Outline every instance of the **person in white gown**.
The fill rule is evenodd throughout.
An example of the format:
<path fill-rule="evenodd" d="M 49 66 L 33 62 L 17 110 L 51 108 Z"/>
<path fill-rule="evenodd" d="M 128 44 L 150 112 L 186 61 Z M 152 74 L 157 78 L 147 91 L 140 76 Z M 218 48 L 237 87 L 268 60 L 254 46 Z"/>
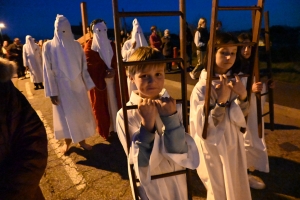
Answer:
<path fill-rule="evenodd" d="M 135 18 L 132 23 L 133 27 L 132 31 L 131 32 L 131 38 L 127 40 L 124 44 L 122 48 L 122 52 L 123 61 L 128 61 L 128 60 L 133 53 L 137 49 L 140 47 L 144 47 L 149 46 L 146 40 L 141 27 L 137 19 Z M 137 89 L 134 83 L 130 81 L 129 76 L 127 79 L 128 93 L 130 98 L 130 96 L 132 91 Z"/>
<path fill-rule="evenodd" d="M 24 65 L 30 72 L 30 77 L 31 81 L 34 83 L 35 89 L 34 87 L 35 90 L 40 89 L 44 89 L 43 82 L 43 74 L 42 57 L 42 53 L 40 47 L 35 43 L 33 38 L 29 35 L 27 35 L 25 39 L 26 41 L 24 45 L 23 46 L 23 61 Z"/>
<path fill-rule="evenodd" d="M 275 87 L 273 83 L 269 84 L 264 84 L 262 81 L 258 82 L 255 82 L 255 78 L 254 76 L 252 87 L 252 92 L 249 98 L 250 102 L 249 113 L 247 117 L 247 124 L 246 131 L 244 135 L 244 142 L 246 153 L 248 170 L 250 172 L 248 175 L 250 187 L 256 189 L 265 189 L 265 184 L 262 179 L 258 177 L 251 174 L 251 172 L 256 170 L 267 173 L 269 172 L 269 165 L 267 149 L 265 140 L 264 127 L 264 118 L 262 118 L 262 138 L 259 138 L 258 134 L 257 113 L 257 108 L 255 92 L 265 93 L 267 89 L 266 90 L 266 85 L 267 85 L 271 88 Z M 240 48 L 241 54 L 241 72 L 246 74 L 250 74 L 251 68 L 250 61 L 252 56 L 251 51 L 252 50 L 251 46 L 243 46 Z M 241 33 L 238 37 L 239 43 L 250 43 L 252 40 L 252 35 L 249 33 Z M 261 96 L 261 101 L 262 111 L 266 100 L 265 96 Z M 245 85 L 248 83 L 246 78 Z"/>
<path fill-rule="evenodd" d="M 181 106 L 176 105 L 176 100 L 169 96 L 167 92 L 164 88 L 164 80 L 165 76 L 164 72 L 165 64 L 162 63 L 158 64 L 136 65 L 128 67 L 131 82 L 135 82 L 137 89 L 131 93 L 130 99 L 127 105 L 138 105 L 138 109 L 130 110 L 127 111 L 129 132 L 131 144 L 129 152 L 127 147 L 126 134 L 124 124 L 123 109 L 119 110 L 117 117 L 117 133 L 128 159 L 128 166 L 133 163 L 136 176 L 140 180 L 139 187 L 139 198 L 146 200 L 170 199 L 175 200 L 187 200 L 187 190 L 186 175 L 184 174 L 151 180 L 151 176 L 182 170 L 186 168 L 195 169 L 199 164 L 199 154 L 195 142 L 185 131 L 182 121 L 182 113 Z M 139 61 L 159 59 L 163 58 L 162 53 L 156 49 L 149 47 L 140 47 L 130 57 L 129 61 Z M 132 191 L 134 197 L 134 190 L 132 182 L 131 185 Z M 129 169 L 129 177 L 131 173 Z"/>
<path fill-rule="evenodd" d="M 45 92 L 46 97 L 50 97 L 53 105 L 53 114 L 54 132 L 56 139 L 65 139 L 65 143 L 61 150 L 65 153 L 68 149 L 72 141 L 75 143 L 79 143 L 81 147 L 87 150 L 91 150 L 92 147 L 85 142 L 85 139 L 94 135 L 96 129 L 95 122 L 88 96 L 87 91 L 95 87 L 95 86 L 87 70 L 86 57 L 80 44 L 76 41 L 74 39 L 68 19 L 62 15 L 57 15 L 54 25 L 55 29 L 53 39 L 46 42 L 43 47 L 43 61 Z"/>
<path fill-rule="evenodd" d="M 190 97 L 190 131 L 192 136 L 197 144 L 200 156 L 200 164 L 197 169 L 197 173 L 207 189 L 207 200 L 251 200 L 251 196 L 247 173 L 246 156 L 244 146 L 243 135 L 240 131 L 241 127 L 246 127 L 245 117 L 248 111 L 249 103 L 247 100 L 247 91 L 240 78 L 236 75 L 234 79 L 226 77 L 234 74 L 237 67 L 234 65 L 238 51 L 236 43 L 238 43 L 237 38 L 228 33 L 217 33 L 216 36 L 215 44 L 233 44 L 225 47 L 215 47 L 214 63 L 212 64 L 213 75 L 220 78 L 220 80 L 213 80 L 211 84 L 210 105 L 206 140 L 202 137 L 205 118 L 205 109 L 204 111 L 207 73 L 206 68 L 202 70 L 199 81 L 195 86 Z"/>

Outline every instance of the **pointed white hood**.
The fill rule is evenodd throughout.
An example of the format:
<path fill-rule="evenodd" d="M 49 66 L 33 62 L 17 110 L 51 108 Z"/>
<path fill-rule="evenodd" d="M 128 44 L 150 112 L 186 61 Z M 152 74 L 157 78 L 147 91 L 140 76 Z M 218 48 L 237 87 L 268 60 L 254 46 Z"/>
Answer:
<path fill-rule="evenodd" d="M 107 27 L 104 21 L 103 21 L 96 24 L 92 27 L 93 35 L 93 37 L 91 49 L 99 53 L 99 55 L 101 58 L 105 63 L 109 69 L 112 69 L 111 64 L 112 59 L 113 55 L 114 54 L 111 46 L 110 41 L 107 36 Z"/>
<path fill-rule="evenodd" d="M 55 28 L 54 32 L 54 36 L 51 42 L 51 53 L 56 57 L 55 62 L 57 62 L 56 65 L 65 75 L 67 77 L 71 80 L 73 80 L 78 77 L 78 76 L 81 72 L 81 70 L 78 66 L 78 55 L 74 52 L 77 48 L 76 49 L 77 45 L 76 42 L 72 33 L 70 24 L 67 18 L 62 15 L 58 14 L 55 21 L 54 28 Z"/>
<path fill-rule="evenodd" d="M 131 34 L 131 38 L 132 42 L 136 41 L 136 43 L 135 50 L 140 47 L 145 46 L 149 46 L 146 40 L 141 27 L 137 19 L 134 19 L 132 23 L 133 27 Z"/>
<path fill-rule="evenodd" d="M 36 48 L 38 47 L 35 43 L 33 38 L 29 35 L 27 35 L 25 39 L 25 45 L 26 43 L 25 49 L 26 47 L 26 52 L 29 52 L 31 56 L 32 55 L 33 55 L 35 51 Z"/>

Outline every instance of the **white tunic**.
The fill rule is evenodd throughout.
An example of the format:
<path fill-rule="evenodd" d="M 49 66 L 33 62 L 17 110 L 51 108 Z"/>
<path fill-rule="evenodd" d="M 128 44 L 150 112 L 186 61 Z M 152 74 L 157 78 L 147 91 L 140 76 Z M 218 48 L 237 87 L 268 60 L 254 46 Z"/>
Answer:
<path fill-rule="evenodd" d="M 26 44 L 23 45 L 23 60 L 24 66 L 28 66 L 29 70 L 30 70 L 31 78 L 32 82 L 36 83 L 40 83 L 43 82 L 43 75 L 42 56 L 41 51 L 39 46 L 33 42 L 32 44 L 28 42 L 27 41 L 28 38 L 26 36 Z"/>
<path fill-rule="evenodd" d="M 134 169 L 136 173 L 137 177 L 140 181 L 139 191 L 141 199 L 158 200 L 158 199 L 179 200 L 187 199 L 187 193 L 186 178 L 185 174 L 163 178 L 151 180 L 151 176 L 185 169 L 185 168 L 195 169 L 199 163 L 198 151 L 193 139 L 186 133 L 185 136 L 186 142 L 188 146 L 188 152 L 180 154 L 168 153 L 164 144 L 164 126 L 159 115 L 156 119 L 156 128 L 157 130 L 155 134 L 154 142 L 148 166 L 144 167 L 139 166 L 138 159 L 139 147 L 135 140 L 135 135 L 139 132 L 141 125 L 141 118 L 137 109 L 132 110 L 128 110 L 128 117 L 129 133 L 132 142 L 129 155 L 127 149 L 126 135 L 124 129 L 123 111 L 121 108 L 117 115 L 117 130 L 118 136 L 125 151 L 128 158 L 128 164 L 134 164 Z M 131 93 L 130 101 L 126 105 L 137 105 L 141 98 L 134 92 Z M 181 110 L 181 106 L 177 108 L 178 116 L 182 117 Z M 161 94 L 166 97 L 169 96 L 164 89 Z M 133 187 L 131 182 L 132 191 L 134 197 Z M 130 169 L 129 171 L 129 176 L 131 176 Z"/>
<path fill-rule="evenodd" d="M 76 49 L 73 49 L 73 53 L 78 55 L 76 60 L 78 65 L 72 67 L 81 69 L 81 73 L 74 80 L 70 80 L 59 68 L 55 55 L 51 54 L 51 40 L 45 43 L 43 51 L 44 67 L 45 93 L 47 97 L 54 96 L 58 96 L 59 101 L 59 105 L 53 105 L 53 113 L 54 131 L 56 139 L 71 138 L 75 144 L 95 134 L 95 124 L 90 103 L 88 98 L 87 91 L 93 88 L 94 84 L 87 70 L 86 59 L 82 49 L 79 43 L 75 41 L 78 44 Z"/>
<path fill-rule="evenodd" d="M 248 117 L 247 118 L 247 126 L 246 130 L 247 130 L 244 136 L 245 141 L 244 142 L 246 151 L 247 161 L 247 165 L 249 169 L 255 169 L 264 172 L 269 172 L 269 166 L 267 150 L 264 133 L 264 118 L 262 118 L 262 138 L 259 138 L 258 134 L 257 113 L 257 105 L 256 100 L 255 93 L 251 93 L 251 97 Z M 261 96 L 261 103 L 262 109 L 263 111 L 265 100 L 265 96 Z M 263 87 L 262 93 L 266 93 L 266 88 L 264 84 Z"/>
<path fill-rule="evenodd" d="M 245 127 L 246 124 L 243 112 L 246 113 L 248 108 L 248 103 L 239 101 L 234 93 L 232 93 L 229 100 L 230 104 L 230 107 L 220 107 L 216 105 L 217 94 L 214 88 L 220 81 L 213 81 L 211 91 L 210 104 L 212 108 L 210 111 L 208 122 L 207 136 L 206 140 L 202 138 L 203 128 L 205 119 L 204 112 L 204 107 L 206 83 L 207 72 L 203 69 L 199 81 L 193 89 L 190 100 L 190 132 L 196 143 L 199 150 L 200 158 L 200 164 L 196 171 L 206 187 L 207 191 L 207 200 L 250 200 L 251 198 L 250 190 L 247 173 L 246 156 L 244 146 L 243 135 L 240 131 L 240 127 Z"/>

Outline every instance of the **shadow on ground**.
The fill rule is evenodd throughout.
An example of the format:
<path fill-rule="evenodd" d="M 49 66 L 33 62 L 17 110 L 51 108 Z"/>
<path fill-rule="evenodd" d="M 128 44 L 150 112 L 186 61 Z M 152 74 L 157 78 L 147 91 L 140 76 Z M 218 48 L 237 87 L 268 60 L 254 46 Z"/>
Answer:
<path fill-rule="evenodd" d="M 253 200 L 281 200 L 294 199 L 294 197 L 298 199 L 300 198 L 300 163 L 288 160 L 283 158 L 277 157 L 269 157 L 270 173 L 254 172 L 253 174 L 258 176 L 262 178 L 266 184 L 266 188 L 263 190 L 257 190 L 251 189 L 252 197 Z"/>
<path fill-rule="evenodd" d="M 86 158 L 86 160 L 82 160 L 77 162 L 77 164 L 82 165 L 88 166 L 107 171 L 115 172 L 120 174 L 122 178 L 123 179 L 128 180 L 127 161 L 125 153 L 116 133 L 115 132 L 107 141 L 110 143 L 99 143 L 94 145 L 92 150 L 91 151 L 87 151 L 80 148 L 74 147 L 74 146 L 69 149 L 68 154 L 75 153 L 82 156 Z"/>
<path fill-rule="evenodd" d="M 274 127 L 274 129 L 277 130 L 299 130 L 300 128 L 300 127 L 291 125 L 280 124 L 276 124 L 275 122 Z M 266 123 L 265 121 L 265 129 L 271 129 L 271 125 L 270 123 Z"/>

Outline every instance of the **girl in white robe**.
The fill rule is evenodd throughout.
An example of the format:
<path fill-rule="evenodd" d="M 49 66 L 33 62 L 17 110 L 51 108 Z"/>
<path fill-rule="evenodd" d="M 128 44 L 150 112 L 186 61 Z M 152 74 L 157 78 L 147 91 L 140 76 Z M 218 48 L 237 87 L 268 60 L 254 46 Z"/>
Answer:
<path fill-rule="evenodd" d="M 197 173 L 207 189 L 207 200 L 250 200 L 251 196 L 247 174 L 246 156 L 244 146 L 243 135 L 240 131 L 240 127 L 246 127 L 245 117 L 248 111 L 247 91 L 240 78 L 236 75 L 234 79 L 229 81 L 227 76 L 233 75 L 235 67 L 234 65 L 236 58 L 237 48 L 234 44 L 239 42 L 235 37 L 227 33 L 217 33 L 216 38 L 216 44 L 232 43 L 232 46 L 221 47 L 215 48 L 215 61 L 213 64 L 213 72 L 214 76 L 219 76 L 221 80 L 212 81 L 211 88 L 209 117 L 208 118 L 207 139 L 202 138 L 205 116 L 205 111 L 204 111 L 207 74 L 206 69 L 202 70 L 199 81 L 195 86 L 190 97 L 190 132 L 196 143 L 199 151 L 200 160 L 200 164 L 197 169 Z"/>
<path fill-rule="evenodd" d="M 35 86 L 34 90 L 40 89 L 44 89 L 43 82 L 43 72 L 42 59 L 42 55 L 40 47 L 36 44 L 35 43 L 33 39 L 30 35 L 27 35 L 25 41 L 26 39 L 26 43 L 23 46 L 23 60 L 24 66 L 28 67 L 28 68 L 30 72 L 31 81 L 33 82 Z"/>
<path fill-rule="evenodd" d="M 56 15 L 54 38 L 43 45 L 43 60 L 45 87 L 45 95 L 51 98 L 53 109 L 54 132 L 56 139 L 65 139 L 65 143 L 62 149 L 63 152 L 67 151 L 71 142 L 78 143 L 85 149 L 89 150 L 93 147 L 85 143 L 85 139 L 94 135 L 96 128 L 94 118 L 88 96 L 87 91 L 91 89 L 95 86 L 87 70 L 87 67 L 85 55 L 81 46 L 73 37 L 69 21 L 63 15 Z"/>
<path fill-rule="evenodd" d="M 269 171 L 269 166 L 267 149 L 265 141 L 264 126 L 264 118 L 262 118 L 262 138 L 259 138 L 258 134 L 257 113 L 257 106 L 255 93 L 257 92 L 266 93 L 266 85 L 261 82 L 256 82 L 254 77 L 252 88 L 252 92 L 250 98 L 249 97 L 250 102 L 249 113 L 247 119 L 247 124 L 246 131 L 244 135 L 244 142 L 246 153 L 247 161 L 247 165 L 250 172 L 252 172 L 255 170 L 268 173 Z M 251 46 L 244 46 L 240 48 L 241 54 L 241 71 L 244 73 L 249 74 L 251 70 L 250 62 L 251 54 Z M 250 187 L 257 189 L 261 189 L 265 188 L 265 184 L 259 177 L 249 174 L 249 179 Z M 252 41 L 252 36 L 248 33 L 241 33 L 238 37 L 239 42 L 244 43 L 248 43 Z M 262 111 L 267 96 L 261 96 L 261 101 Z M 247 83 L 247 79 L 245 79 L 245 86 Z M 274 87 L 271 83 L 271 88 Z"/>
<path fill-rule="evenodd" d="M 138 105 L 138 109 L 128 110 L 128 125 L 131 144 L 129 153 L 127 147 L 126 134 L 124 124 L 123 109 L 119 110 L 117 117 L 117 133 L 128 159 L 128 166 L 133 163 L 136 176 L 140 180 L 139 187 L 139 197 L 143 200 L 156 200 L 160 199 L 187 200 L 187 192 L 186 175 L 184 174 L 151 180 L 151 176 L 182 170 L 186 168 L 195 169 L 199 164 L 199 154 L 195 142 L 185 131 L 182 122 L 181 106 L 176 106 L 175 100 L 171 98 L 163 87 L 164 79 L 164 64 L 154 65 L 153 64 L 141 66 L 129 66 L 130 79 L 136 83 L 138 90 L 132 92 L 130 99 L 127 105 Z M 154 50 L 150 47 L 141 47 L 132 55 L 131 59 L 138 60 L 154 59 L 163 58 L 162 54 L 157 50 Z M 133 196 L 135 196 L 132 181 L 131 183 Z M 130 178 L 132 173 L 128 170 Z"/>

